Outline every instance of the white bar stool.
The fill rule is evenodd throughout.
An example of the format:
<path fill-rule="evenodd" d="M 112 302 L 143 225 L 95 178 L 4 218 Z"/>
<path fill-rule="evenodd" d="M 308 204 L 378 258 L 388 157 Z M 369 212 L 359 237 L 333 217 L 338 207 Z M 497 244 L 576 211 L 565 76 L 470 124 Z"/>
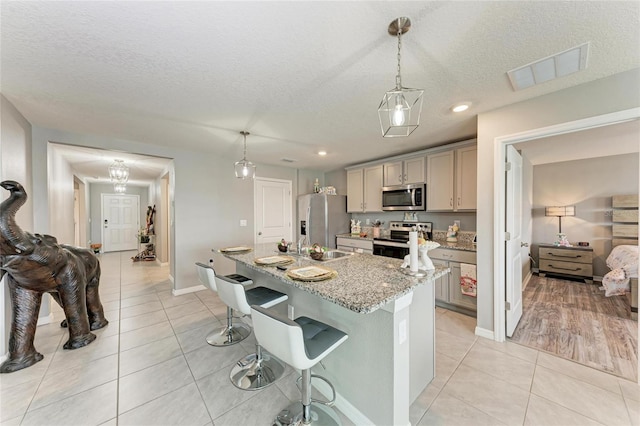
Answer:
<path fill-rule="evenodd" d="M 270 385 L 283 375 L 285 366 L 281 361 L 262 349 L 260 340 L 256 338 L 256 353 L 248 355 L 237 362 L 230 372 L 230 379 L 233 385 L 244 390 L 258 390 Z M 216 283 L 221 300 L 226 304 L 236 310 L 246 315 L 251 315 L 251 305 L 256 305 L 266 309 L 288 300 L 288 295 L 265 287 L 255 287 L 245 291 L 243 285 L 225 276 L 216 276 Z"/>
<path fill-rule="evenodd" d="M 301 370 L 302 376 L 302 383 L 301 388 L 302 400 L 293 404 L 281 411 L 274 421 L 274 425 L 309 424 L 315 423 L 322 425 L 339 425 L 340 421 L 336 414 L 330 410 L 310 403 L 317 402 L 331 406 L 335 400 L 335 390 L 328 380 L 320 376 L 312 375 L 310 369 L 328 355 L 348 338 L 347 334 L 331 326 L 307 317 L 300 317 L 293 321 L 285 317 L 280 316 L 259 306 L 251 305 L 251 313 L 255 335 L 262 345 L 279 358 L 294 368 Z M 311 399 L 311 377 L 323 380 L 332 388 L 333 398 L 327 402 Z"/>
<path fill-rule="evenodd" d="M 251 332 L 251 328 L 248 325 L 241 322 L 236 324 L 233 323 L 233 309 L 227 304 L 227 325 L 216 329 L 207 336 L 206 340 L 209 345 L 221 347 L 232 345 L 237 343 L 247 338 Z M 196 267 L 199 279 L 202 283 L 213 291 L 218 292 L 215 279 L 216 277 L 214 267 L 196 261 Z M 226 275 L 226 277 L 244 285 L 250 285 L 254 283 L 250 278 L 237 274 Z"/>

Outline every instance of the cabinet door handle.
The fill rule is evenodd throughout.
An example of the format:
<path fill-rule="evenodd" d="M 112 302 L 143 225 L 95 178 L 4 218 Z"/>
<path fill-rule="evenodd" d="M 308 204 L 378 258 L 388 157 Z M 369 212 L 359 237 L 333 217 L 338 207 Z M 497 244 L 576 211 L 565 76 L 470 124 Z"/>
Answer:
<path fill-rule="evenodd" d="M 406 181 L 407 180 L 407 176 L 405 173 L 403 176 L 403 180 Z"/>
<path fill-rule="evenodd" d="M 450 198 L 450 206 L 453 206 L 453 198 Z"/>
<path fill-rule="evenodd" d="M 557 267 L 550 264 L 549 263 L 549 267 L 555 269 L 561 270 L 574 271 L 579 271 L 583 268 L 569 268 Z"/>
<path fill-rule="evenodd" d="M 398 182 L 401 183 L 402 183 L 402 175 L 398 175 Z"/>
<path fill-rule="evenodd" d="M 568 255 L 561 255 L 555 254 L 551 252 L 546 253 L 551 256 L 562 258 L 578 259 L 582 257 L 581 255 L 574 255 L 576 256 Z"/>
<path fill-rule="evenodd" d="M 461 202 L 461 200 L 459 196 L 457 199 L 457 206 L 460 206 Z"/>

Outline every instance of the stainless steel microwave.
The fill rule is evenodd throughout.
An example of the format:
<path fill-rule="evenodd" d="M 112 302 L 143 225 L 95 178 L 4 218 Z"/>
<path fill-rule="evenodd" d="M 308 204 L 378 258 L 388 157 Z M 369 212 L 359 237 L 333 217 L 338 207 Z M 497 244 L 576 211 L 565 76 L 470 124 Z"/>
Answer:
<path fill-rule="evenodd" d="M 382 211 L 422 211 L 426 210 L 426 184 L 408 184 L 406 185 L 402 185 L 386 187 L 382 187 Z"/>

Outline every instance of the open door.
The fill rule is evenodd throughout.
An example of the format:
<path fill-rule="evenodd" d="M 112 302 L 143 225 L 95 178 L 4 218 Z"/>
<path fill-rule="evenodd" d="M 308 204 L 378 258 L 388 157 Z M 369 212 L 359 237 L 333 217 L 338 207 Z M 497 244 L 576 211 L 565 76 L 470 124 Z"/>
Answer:
<path fill-rule="evenodd" d="M 522 315 L 523 310 L 522 303 L 522 256 L 521 252 L 522 234 L 522 158 L 512 145 L 507 145 L 506 150 L 506 185 L 505 238 L 505 259 L 506 335 L 511 337 Z"/>

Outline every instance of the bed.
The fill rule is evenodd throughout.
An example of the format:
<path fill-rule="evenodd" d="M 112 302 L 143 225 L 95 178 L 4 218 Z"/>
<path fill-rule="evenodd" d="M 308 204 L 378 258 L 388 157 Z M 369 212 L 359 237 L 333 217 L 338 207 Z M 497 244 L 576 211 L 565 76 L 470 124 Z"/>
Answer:
<path fill-rule="evenodd" d="M 638 244 L 638 194 L 632 195 L 617 195 L 612 197 L 612 244 L 613 248 L 605 263 L 612 270 L 603 277 L 603 285 L 606 296 L 626 294 L 629 300 L 631 311 L 631 319 L 638 320 L 638 255 L 639 251 Z"/>

